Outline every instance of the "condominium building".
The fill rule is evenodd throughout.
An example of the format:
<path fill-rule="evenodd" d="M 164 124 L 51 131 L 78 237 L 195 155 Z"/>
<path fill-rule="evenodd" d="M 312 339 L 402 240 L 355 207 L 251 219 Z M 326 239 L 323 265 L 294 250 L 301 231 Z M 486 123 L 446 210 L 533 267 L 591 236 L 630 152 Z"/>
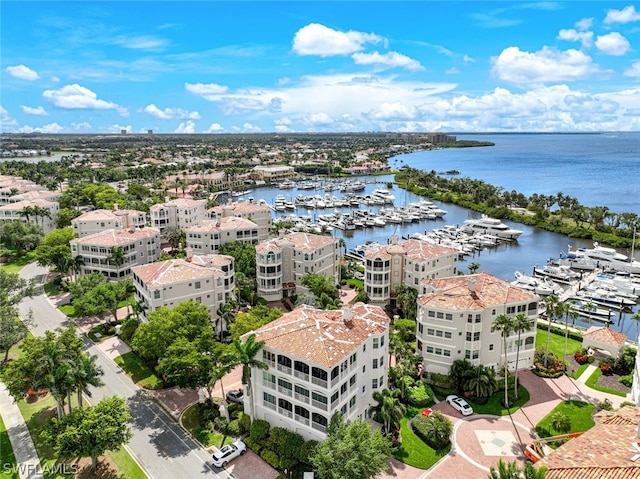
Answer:
<path fill-rule="evenodd" d="M 25 192 L 44 190 L 43 186 L 37 184 L 30 180 L 24 179 L 20 177 L 16 177 L 7 175 L 0 175 L 0 204 L 5 204 L 11 202 L 10 198 L 18 194 L 27 193 Z"/>
<path fill-rule="evenodd" d="M 283 179 L 291 178 L 295 176 L 295 170 L 293 166 L 279 165 L 259 165 L 254 167 L 251 173 L 251 177 L 257 180 L 261 180 L 267 182 L 272 182 L 279 181 Z"/>
<path fill-rule="evenodd" d="M 381 304 L 388 303 L 394 295 L 396 288 L 402 284 L 418 289 L 421 279 L 447 277 L 456 275 L 456 260 L 459 253 L 456 249 L 415 239 L 411 239 L 398 243 L 397 236 L 393 235 L 390 240 L 389 244 L 369 247 L 365 250 L 365 273 L 364 284 L 365 290 L 372 303 Z"/>
<path fill-rule="evenodd" d="M 70 242 L 72 257 L 81 256 L 84 262 L 81 268 L 81 274 L 88 274 L 94 272 L 100 272 L 110 279 L 116 281 L 128 277 L 131 273 L 131 268 L 138 265 L 151 263 L 157 260 L 161 254 L 160 243 L 160 230 L 151 227 L 140 229 L 124 229 L 120 230 L 112 229 L 75 239 Z M 122 258 L 115 260 L 114 249 L 121 247 L 124 254 Z"/>
<path fill-rule="evenodd" d="M 158 228 L 162 232 L 168 225 L 183 230 L 190 226 L 198 224 L 205 220 L 206 216 L 206 200 L 197 200 L 181 198 L 162 203 L 151 206 L 150 213 L 151 226 Z"/>
<path fill-rule="evenodd" d="M 20 201 L 29 200 L 44 200 L 52 202 L 58 202 L 62 194 L 58 191 L 52 191 L 39 189 L 37 190 L 24 192 L 11 196 L 6 200 L 10 203 L 16 203 Z"/>
<path fill-rule="evenodd" d="M 137 210 L 120 210 L 116 204 L 112 210 L 100 209 L 86 212 L 70 221 L 74 231 L 78 237 L 82 237 L 101 232 L 110 229 L 119 229 L 142 228 L 146 226 L 147 219 L 145 213 Z"/>
<path fill-rule="evenodd" d="M 388 334 L 390 319 L 379 306 L 358 303 L 340 310 L 319 310 L 304 304 L 255 331 L 256 340 L 264 342 L 261 359 L 269 367 L 265 370 L 255 367 L 251 369 L 252 391 L 245 391 L 245 404 L 250 406 L 250 413 L 253 418 L 264 419 L 274 426 L 283 427 L 300 434 L 306 439 L 322 440 L 326 438 L 326 428 L 333 414 L 340 411 L 346 419 L 365 418 L 368 410 L 374 403 L 372 393 L 387 386 Z"/>
<path fill-rule="evenodd" d="M 215 220 L 207 220 L 197 225 L 185 228 L 187 247 L 192 249 L 194 254 L 198 255 L 203 254 L 211 254 L 216 253 L 221 245 L 234 241 L 240 241 L 252 243 L 257 242 L 259 237 L 259 228 L 255 223 L 247 219 L 238 217 L 231 216 L 229 217 L 222 217 Z"/>
<path fill-rule="evenodd" d="M 13 203 L 3 204 L 0 208 L 0 221 L 16 221 L 28 222 L 40 226 L 46 234 L 56 228 L 56 218 L 59 210 L 59 206 L 58 202 L 44 200 L 42 199 L 36 199 L 34 200 L 24 200 Z"/>
<path fill-rule="evenodd" d="M 259 243 L 256 247 L 256 268 L 257 290 L 259 296 L 268 301 L 273 301 L 281 299 L 295 292 L 303 292 L 307 289 L 301 283 L 302 278 L 309 273 L 316 273 L 332 279 L 334 285 L 338 285 L 340 270 L 340 261 L 338 240 L 334 237 L 305 233 L 292 233 Z"/>
<path fill-rule="evenodd" d="M 272 209 L 265 203 L 256 203 L 252 201 L 248 201 L 232 202 L 230 201 L 223 205 L 214 207 L 208 211 L 208 216 L 213 220 L 218 220 L 227 217 L 237 217 L 244 218 L 255 223 L 258 227 L 258 241 L 263 241 L 268 239 L 272 224 Z"/>
<path fill-rule="evenodd" d="M 234 276 L 234 258 L 226 255 L 210 255 L 194 256 L 188 255 L 187 259 L 176 259 L 132 267 L 132 276 L 136 291 L 137 300 L 142 302 L 146 308 L 143 316 L 163 306 L 172 308 L 185 301 L 193 300 L 204 304 L 208 307 L 212 320 L 216 320 L 219 308 L 231 295 L 235 286 Z M 226 325 L 216 322 L 218 332 L 225 329 Z"/>
<path fill-rule="evenodd" d="M 418 300 L 417 327 L 417 353 L 423 355 L 425 371 L 447 374 L 454 360 L 466 359 L 475 365 L 482 364 L 493 368 L 497 371 L 502 367 L 503 341 L 500 331 L 492 332 L 492 326 L 498 316 L 503 315 L 513 316 L 522 313 L 531 320 L 532 326 L 530 330 L 511 334 L 507 338 L 507 361 L 510 370 L 527 368 L 533 366 L 537 316 L 539 297 L 486 273 L 437 279 L 425 279 L 421 281 Z M 520 340 L 519 362 L 516 366 L 517 344 Z"/>

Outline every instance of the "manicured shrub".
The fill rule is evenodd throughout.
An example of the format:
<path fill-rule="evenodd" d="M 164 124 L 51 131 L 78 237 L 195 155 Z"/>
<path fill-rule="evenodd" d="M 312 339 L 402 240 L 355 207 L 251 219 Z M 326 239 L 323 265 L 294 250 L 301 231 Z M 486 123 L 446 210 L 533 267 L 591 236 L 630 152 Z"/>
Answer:
<path fill-rule="evenodd" d="M 239 420 L 237 419 L 233 419 L 235 420 L 230 421 L 227 426 L 226 431 L 228 435 L 235 437 L 239 436 L 242 432 L 241 431 L 241 424 Z"/>
<path fill-rule="evenodd" d="M 244 441 L 248 448 L 249 448 L 255 453 L 259 455 L 261 450 L 262 450 L 262 447 L 259 442 L 249 436 L 245 438 L 244 437 Z"/>
<path fill-rule="evenodd" d="M 226 433 L 229 423 L 225 417 L 220 416 L 220 417 L 215 418 L 213 422 L 214 424 L 215 429 L 223 433 Z"/>
<path fill-rule="evenodd" d="M 574 358 L 578 364 L 584 364 L 588 363 L 590 357 L 586 350 L 582 349 L 577 351 L 574 354 Z"/>
<path fill-rule="evenodd" d="M 128 342 L 132 338 L 140 323 L 139 321 L 133 318 L 127 318 L 122 321 L 119 336 L 123 341 Z"/>
<path fill-rule="evenodd" d="M 422 381 L 418 381 L 412 386 L 407 388 L 405 392 L 409 405 L 415 407 L 426 407 L 432 404 L 433 400 L 433 393 L 431 389 Z"/>
<path fill-rule="evenodd" d="M 241 434 L 249 433 L 250 429 L 251 423 L 251 418 L 247 413 L 241 412 L 238 417 L 239 420 L 241 425 Z"/>
<path fill-rule="evenodd" d="M 259 419 L 257 419 L 252 422 L 250 429 L 250 436 L 253 440 L 260 441 L 264 440 L 269 434 L 270 426 L 269 422 Z"/>
<path fill-rule="evenodd" d="M 425 417 L 420 415 L 411 419 L 411 426 L 416 435 L 422 439 L 425 443 L 434 449 L 438 450 L 442 449 L 448 445 L 453 428 L 452 422 L 437 410 L 431 416 Z"/>
<path fill-rule="evenodd" d="M 618 380 L 620 383 L 628 387 L 631 387 L 633 382 L 633 375 L 631 374 L 627 375 L 625 375 L 620 377 Z"/>
<path fill-rule="evenodd" d="M 613 368 L 610 363 L 603 361 L 599 364 L 599 366 L 601 371 L 603 375 L 609 375 L 613 374 Z"/>
<path fill-rule="evenodd" d="M 270 465 L 274 468 L 277 469 L 279 466 L 279 459 L 278 455 L 274 452 L 268 449 L 264 449 L 260 454 L 260 457 L 264 460 Z"/>

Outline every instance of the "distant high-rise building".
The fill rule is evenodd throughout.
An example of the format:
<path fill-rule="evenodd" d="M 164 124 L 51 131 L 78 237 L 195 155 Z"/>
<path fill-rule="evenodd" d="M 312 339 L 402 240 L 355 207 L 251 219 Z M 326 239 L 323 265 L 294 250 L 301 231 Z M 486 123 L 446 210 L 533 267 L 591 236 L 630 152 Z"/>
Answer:
<path fill-rule="evenodd" d="M 151 129 L 147 131 L 148 136 L 149 135 L 153 135 L 153 130 Z"/>
<path fill-rule="evenodd" d="M 120 133 L 121 135 L 125 135 L 127 134 L 127 130 L 125 129 L 121 129 Z"/>

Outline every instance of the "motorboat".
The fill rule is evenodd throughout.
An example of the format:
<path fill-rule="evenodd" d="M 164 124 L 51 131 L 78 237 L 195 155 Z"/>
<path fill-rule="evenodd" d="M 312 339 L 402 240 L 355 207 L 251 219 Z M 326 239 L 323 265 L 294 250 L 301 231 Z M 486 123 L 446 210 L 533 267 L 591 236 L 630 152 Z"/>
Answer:
<path fill-rule="evenodd" d="M 564 284 L 570 284 L 579 280 L 580 278 L 580 274 L 572 270 L 566 266 L 545 265 L 543 268 L 534 267 L 534 276 L 547 277 L 556 282 Z"/>
<path fill-rule="evenodd" d="M 551 282 L 548 282 L 543 279 L 526 275 L 516 270 L 515 275 L 515 280 L 511 282 L 511 284 L 522 289 L 533 292 L 541 296 L 546 296 L 554 294 L 558 294 L 562 292 L 561 288 Z"/>
<path fill-rule="evenodd" d="M 575 303 L 574 304 L 575 308 L 580 316 L 584 318 L 593 319 L 602 322 L 608 323 L 612 322 L 612 317 L 614 313 L 611 309 L 599 307 L 594 303 L 589 301 L 579 300 L 574 299 Z"/>
<path fill-rule="evenodd" d="M 463 231 L 477 233 L 482 233 L 494 235 L 506 240 L 515 240 L 523 234 L 523 231 L 511 228 L 498 219 L 489 217 L 484 215 L 478 219 L 471 219 L 465 220 L 462 226 Z"/>
<path fill-rule="evenodd" d="M 640 262 L 629 258 L 628 256 L 618 252 L 614 248 L 604 247 L 595 242 L 593 248 L 579 248 L 573 252 L 576 256 L 590 259 L 596 262 L 596 266 L 600 268 L 628 272 L 634 274 L 640 274 Z"/>
<path fill-rule="evenodd" d="M 372 196 L 375 197 L 382 199 L 385 203 L 393 204 L 394 200 L 395 202 L 395 197 L 389 190 L 385 189 L 376 189 L 372 192 Z"/>
<path fill-rule="evenodd" d="M 619 310 L 632 308 L 636 304 L 633 300 L 622 297 L 613 292 L 599 288 L 594 290 L 581 290 L 576 293 L 579 298 L 586 299 L 594 303 Z"/>

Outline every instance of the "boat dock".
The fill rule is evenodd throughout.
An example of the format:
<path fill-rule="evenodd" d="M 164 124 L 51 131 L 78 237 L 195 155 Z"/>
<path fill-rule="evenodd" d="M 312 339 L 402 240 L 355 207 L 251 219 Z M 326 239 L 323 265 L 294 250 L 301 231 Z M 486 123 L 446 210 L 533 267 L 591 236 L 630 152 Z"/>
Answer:
<path fill-rule="evenodd" d="M 594 270 L 584 274 L 580 280 L 569 285 L 559 296 L 560 300 L 563 302 L 567 301 L 573 298 L 577 295 L 577 292 L 581 290 L 583 286 L 591 283 L 595 280 L 597 275 L 599 271 Z"/>

